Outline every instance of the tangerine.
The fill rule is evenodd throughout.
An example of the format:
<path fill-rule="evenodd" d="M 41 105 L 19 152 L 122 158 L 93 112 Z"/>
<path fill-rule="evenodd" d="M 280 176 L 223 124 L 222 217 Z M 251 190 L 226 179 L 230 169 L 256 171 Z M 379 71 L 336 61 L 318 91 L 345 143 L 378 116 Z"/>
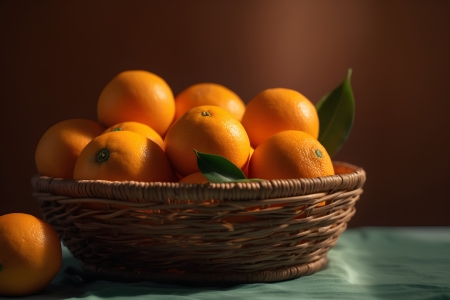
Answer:
<path fill-rule="evenodd" d="M 211 182 L 200 172 L 195 172 L 184 177 L 179 180 L 179 183 L 204 183 Z"/>
<path fill-rule="evenodd" d="M 250 142 L 243 126 L 235 117 L 225 110 L 216 106 L 199 106 L 191 109 L 173 123 L 164 139 L 164 146 L 168 158 L 177 173 L 183 176 L 198 172 L 197 159 L 194 149 L 198 151 L 223 156 L 240 168 L 244 168 L 247 163 L 250 151 Z"/>
<path fill-rule="evenodd" d="M 76 161 L 83 148 L 94 138 L 103 133 L 104 127 L 94 121 L 86 119 L 69 119 L 57 123 L 47 129 L 38 142 L 35 153 L 35 161 L 39 174 L 46 176 L 71 179 Z"/>
<path fill-rule="evenodd" d="M 244 175 L 248 178 L 248 174 L 249 162 L 254 151 L 254 148 L 252 147 L 250 147 L 249 161 L 248 162 L 244 168 L 243 171 Z"/>
<path fill-rule="evenodd" d="M 118 131 L 130 131 L 138 133 L 145 136 L 150 139 L 156 143 L 162 148 L 163 148 L 163 140 L 159 134 L 157 132 L 147 125 L 142 123 L 131 121 L 126 121 L 128 122 L 123 122 L 110 127 L 109 128 L 105 130 L 105 132 Z"/>
<path fill-rule="evenodd" d="M 99 180 L 122 181 L 163 182 L 173 182 L 177 181 L 172 168 L 163 150 L 156 143 L 142 135 L 131 131 L 114 131 L 102 134 L 91 141 L 82 151 L 76 162 L 74 170 L 73 178 L 77 180 Z"/>
<path fill-rule="evenodd" d="M 334 171 L 332 162 L 326 150 L 317 140 L 307 133 L 301 131 L 289 130 L 277 133 L 267 139 L 255 148 L 250 160 L 249 169 L 249 178 L 274 179 L 307 178 L 334 175 Z"/>
<path fill-rule="evenodd" d="M 175 120 L 177 119 L 191 108 L 204 105 L 212 105 L 221 107 L 233 115 L 240 121 L 245 111 L 245 104 L 237 94 L 228 88 L 222 85 L 214 83 L 198 83 L 190 86 L 178 94 L 175 98 L 176 111 L 175 116 Z"/>
<path fill-rule="evenodd" d="M 60 240 L 58 235 L 51 225 L 36 217 L 28 214 L 18 213 L 12 213 L 0 216 L 0 295 L 7 296 L 24 296 L 36 293 L 47 287 L 62 267 L 62 250 Z"/>
<path fill-rule="evenodd" d="M 125 121 L 136 121 L 147 125 L 156 131 L 159 135 L 164 136 L 169 127 L 172 123 L 175 115 L 175 103 L 173 93 L 166 81 L 157 75 L 144 70 L 128 70 L 120 73 L 113 78 L 103 89 L 98 99 L 97 108 L 98 119 L 106 128 Z"/>
<path fill-rule="evenodd" d="M 246 130 L 251 141 L 251 145 L 255 148 L 265 140 L 272 135 L 279 132 L 289 130 L 299 130 L 308 133 L 312 136 L 317 139 L 319 132 L 319 121 L 318 114 L 314 105 L 303 95 L 295 90 L 283 88 L 273 88 L 264 90 L 258 94 L 247 104 L 245 112 L 242 119 L 242 123 Z"/>

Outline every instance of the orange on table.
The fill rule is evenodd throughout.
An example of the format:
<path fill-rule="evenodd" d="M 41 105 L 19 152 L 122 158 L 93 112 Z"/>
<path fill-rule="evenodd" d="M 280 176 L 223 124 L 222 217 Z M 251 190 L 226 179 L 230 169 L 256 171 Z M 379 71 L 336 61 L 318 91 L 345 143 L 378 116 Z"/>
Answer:
<path fill-rule="evenodd" d="M 128 122 L 123 122 L 110 127 L 109 128 L 105 130 L 105 132 L 118 131 L 130 131 L 138 133 L 145 136 L 150 139 L 154 141 L 156 143 L 163 149 L 163 140 L 159 134 L 154 130 L 152 128 L 145 124 L 133 121 L 126 121 Z"/>
<path fill-rule="evenodd" d="M 250 142 L 243 126 L 237 119 L 224 109 L 216 106 L 199 106 L 191 109 L 173 123 L 166 135 L 164 141 L 165 150 L 168 158 L 177 173 L 183 176 L 198 172 L 197 159 L 194 150 L 206 153 L 220 155 L 226 158 L 240 168 L 244 168 L 247 162 L 250 151 Z"/>
<path fill-rule="evenodd" d="M 211 105 L 218 106 L 224 109 L 241 121 L 243 115 L 245 110 L 245 104 L 237 94 L 225 86 L 215 83 L 197 83 L 186 88 L 175 97 L 175 103 L 176 107 L 175 120 L 177 119 L 191 108 L 204 105 Z"/>
<path fill-rule="evenodd" d="M 73 174 L 75 163 L 81 151 L 91 140 L 104 132 L 105 128 L 95 121 L 84 119 L 69 119 L 57 123 L 47 129 L 38 142 L 35 153 L 35 161 L 38 172 L 44 176 L 64 178 L 71 179 Z"/>
<path fill-rule="evenodd" d="M 273 134 L 283 131 L 290 130 L 299 130 L 308 133 L 317 139 L 319 132 L 319 118 L 315 106 L 303 95 L 295 90 L 283 88 L 273 88 L 264 90 L 258 94 L 247 104 L 245 112 L 242 119 L 242 123 L 247 132 L 253 147 L 256 147 Z"/>
<path fill-rule="evenodd" d="M 334 171 L 332 162 L 326 150 L 317 140 L 307 133 L 301 131 L 289 130 L 277 133 L 267 139 L 255 148 L 250 160 L 249 173 L 249 178 L 274 179 L 311 178 L 323 176 L 334 175 Z"/>
<path fill-rule="evenodd" d="M 173 93 L 166 81 L 157 75 L 144 70 L 129 70 L 121 72 L 117 75 L 105 86 L 100 95 L 98 100 L 97 107 L 98 121 L 106 127 L 114 126 L 116 124 L 127 121 L 136 121 L 148 125 L 157 132 L 160 136 L 164 136 L 174 119 L 175 113 L 175 103 Z"/>
<path fill-rule="evenodd" d="M 0 295 L 5 296 L 24 296 L 36 293 L 47 287 L 60 270 L 62 265 L 62 252 L 60 240 L 55 230 L 46 222 L 32 215 L 20 213 L 12 213 L 0 216 Z"/>
<path fill-rule="evenodd" d="M 74 171 L 73 178 L 77 180 L 98 180 L 121 181 L 165 182 L 177 182 L 176 178 L 172 168 L 163 150 L 156 143 L 142 135 L 131 131 L 113 131 L 101 135 L 92 140 L 83 150 L 76 162 Z"/>

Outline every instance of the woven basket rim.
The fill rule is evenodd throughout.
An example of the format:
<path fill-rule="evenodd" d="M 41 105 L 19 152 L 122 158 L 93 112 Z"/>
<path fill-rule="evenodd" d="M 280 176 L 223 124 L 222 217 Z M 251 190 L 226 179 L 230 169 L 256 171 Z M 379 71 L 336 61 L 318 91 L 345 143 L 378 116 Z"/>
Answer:
<path fill-rule="evenodd" d="M 208 183 L 204 184 L 188 183 L 154 182 L 120 181 L 90 180 L 74 180 L 36 175 L 32 177 L 31 183 L 35 193 L 40 194 L 44 193 L 75 198 L 100 198 L 131 202 L 139 202 L 154 201 L 164 203 L 175 200 L 196 202 L 212 199 L 224 201 L 255 200 L 281 198 L 325 192 L 333 192 L 357 189 L 363 186 L 367 177 L 363 168 L 345 162 L 333 161 L 335 168 L 344 168 L 348 173 L 323 177 L 270 180 L 263 180 L 259 182 L 252 182 Z"/>
<path fill-rule="evenodd" d="M 336 175 L 306 179 L 265 180 L 260 182 L 189 184 L 152 182 L 87 181 L 35 176 L 32 180 L 34 195 L 40 203 L 44 219 L 51 224 L 74 256 L 82 260 L 85 270 L 101 278 L 122 281 L 151 281 L 200 285 L 260 282 L 275 282 L 313 274 L 326 266 L 326 252 L 336 244 L 338 238 L 355 212 L 354 206 L 360 195 L 367 176 L 362 168 L 343 162 L 334 162 Z M 170 273 L 170 270 L 182 270 L 185 274 Z"/>

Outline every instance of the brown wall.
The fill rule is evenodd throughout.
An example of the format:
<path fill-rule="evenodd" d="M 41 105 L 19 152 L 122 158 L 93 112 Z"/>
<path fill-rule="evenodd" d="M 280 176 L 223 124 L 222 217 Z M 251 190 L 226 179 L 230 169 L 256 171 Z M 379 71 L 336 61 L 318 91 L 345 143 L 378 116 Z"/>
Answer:
<path fill-rule="evenodd" d="M 103 86 L 118 72 L 128 69 L 145 69 L 164 77 L 175 93 L 191 84 L 204 81 L 218 82 L 234 90 L 246 101 L 263 89 L 273 87 L 286 87 L 298 90 L 315 102 L 342 81 L 349 67 L 354 68 L 352 81 L 356 102 L 356 114 L 354 128 L 346 145 L 335 158 L 361 166 L 367 171 L 368 180 L 351 226 L 374 225 L 450 225 L 449 168 L 449 137 L 450 1 L 380 1 L 376 0 L 318 1 L 188 1 L 0 1 L 0 8 L 0 124 L 3 132 L 0 149 L 0 214 L 17 211 L 39 215 L 38 205 L 31 195 L 30 179 L 35 172 L 34 149 L 41 135 L 49 126 L 63 119 L 77 117 L 96 119 L 96 100 Z"/>

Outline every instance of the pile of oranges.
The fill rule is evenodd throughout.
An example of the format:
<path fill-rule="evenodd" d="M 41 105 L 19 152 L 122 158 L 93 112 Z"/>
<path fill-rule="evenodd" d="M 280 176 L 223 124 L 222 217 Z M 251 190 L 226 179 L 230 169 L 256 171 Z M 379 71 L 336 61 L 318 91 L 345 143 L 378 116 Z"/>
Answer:
<path fill-rule="evenodd" d="M 238 95 L 223 85 L 212 83 L 197 83 L 185 89 L 175 97 L 167 82 L 155 74 L 141 70 L 123 71 L 113 78 L 100 93 L 97 105 L 97 120 L 79 119 L 69 119 L 54 124 L 42 135 L 36 148 L 35 161 L 39 174 L 44 176 L 80 180 L 95 180 L 157 182 L 205 183 L 209 180 L 200 172 L 195 151 L 222 156 L 241 169 L 247 178 L 272 179 L 309 178 L 334 175 L 332 162 L 325 148 L 318 142 L 319 120 L 315 106 L 302 94 L 292 89 L 280 88 L 267 89 L 259 93 L 246 105 Z M 46 222 L 28 214 L 7 214 L 0 217 L 0 295 L 21 296 L 39 292 L 49 284 L 61 268 L 61 245 L 56 231 Z M 236 223 L 252 221 L 252 216 L 228 216 L 225 222 Z M 272 204 L 279 207 L 285 204 Z"/>
<path fill-rule="evenodd" d="M 119 73 L 101 91 L 97 105 L 97 120 L 77 119 L 64 120 L 52 126 L 43 134 L 36 148 L 35 159 L 38 172 L 44 176 L 83 180 L 203 183 L 208 181 L 199 171 L 195 151 L 223 156 L 243 171 L 247 178 L 271 179 L 306 178 L 334 175 L 332 162 L 324 147 L 318 142 L 319 120 L 315 106 L 302 94 L 292 89 L 280 88 L 267 89 L 259 93 L 246 105 L 238 95 L 223 85 L 212 83 L 200 83 L 190 86 L 175 96 L 166 81 L 157 75 L 144 70 L 130 70 Z"/>

